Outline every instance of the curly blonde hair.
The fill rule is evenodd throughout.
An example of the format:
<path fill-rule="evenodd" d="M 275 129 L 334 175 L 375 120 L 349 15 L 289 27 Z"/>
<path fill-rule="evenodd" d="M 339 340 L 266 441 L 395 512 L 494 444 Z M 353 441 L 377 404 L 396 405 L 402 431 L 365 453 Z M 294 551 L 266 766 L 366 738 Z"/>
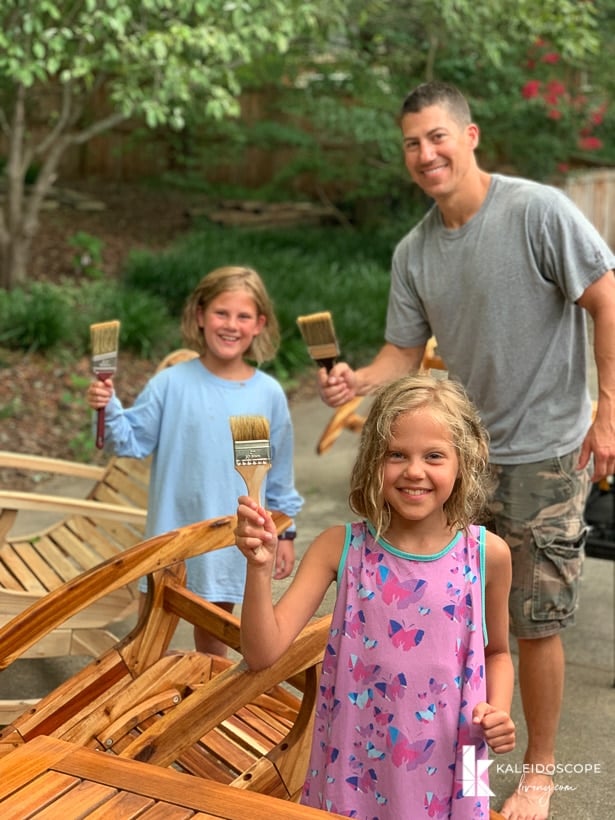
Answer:
<path fill-rule="evenodd" d="M 352 511 L 372 522 L 379 537 L 391 524 L 391 510 L 383 495 L 384 460 L 390 444 L 393 426 L 400 415 L 428 408 L 436 419 L 448 429 L 459 460 L 459 473 L 452 492 L 444 505 L 447 525 L 461 531 L 478 518 L 485 507 L 491 488 L 490 472 L 488 462 L 488 434 L 481 421 L 477 411 L 460 384 L 450 379 L 436 379 L 428 375 L 417 374 L 397 380 L 381 388 L 377 392 L 361 434 L 359 450 L 351 475 L 349 501 Z"/>
<path fill-rule="evenodd" d="M 204 311 L 213 300 L 223 293 L 231 291 L 245 291 L 254 301 L 258 315 L 264 315 L 267 321 L 260 334 L 255 337 L 250 347 L 246 352 L 246 357 L 260 364 L 275 358 L 280 342 L 279 327 L 272 302 L 260 276 L 254 269 L 238 266 L 224 266 L 211 271 L 199 283 L 188 299 L 184 308 L 181 324 L 182 335 L 186 345 L 202 354 L 206 352 L 206 348 L 203 330 L 198 323 L 198 308 Z"/>

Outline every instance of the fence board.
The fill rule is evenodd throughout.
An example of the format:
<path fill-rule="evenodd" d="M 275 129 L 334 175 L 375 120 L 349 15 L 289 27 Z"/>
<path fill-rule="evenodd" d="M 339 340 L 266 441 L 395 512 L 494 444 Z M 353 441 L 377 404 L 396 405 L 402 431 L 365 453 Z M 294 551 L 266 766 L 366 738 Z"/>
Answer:
<path fill-rule="evenodd" d="M 611 247 L 615 247 L 615 169 L 596 169 L 570 175 L 563 186 L 565 192 L 592 223 Z"/>

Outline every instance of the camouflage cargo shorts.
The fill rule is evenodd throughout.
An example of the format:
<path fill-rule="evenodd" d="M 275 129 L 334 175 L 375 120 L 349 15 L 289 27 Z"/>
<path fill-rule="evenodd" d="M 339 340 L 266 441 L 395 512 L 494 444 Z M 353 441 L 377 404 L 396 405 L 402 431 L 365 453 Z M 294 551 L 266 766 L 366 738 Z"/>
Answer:
<path fill-rule="evenodd" d="M 511 632 L 519 638 L 546 637 L 573 623 L 577 606 L 587 528 L 584 519 L 584 510 L 590 486 L 590 468 L 580 471 L 576 469 L 579 454 L 578 450 L 565 456 L 534 463 L 514 465 L 492 465 L 496 485 L 489 508 L 490 520 L 486 525 L 508 542 L 511 551 L 513 571 L 509 603 Z"/>

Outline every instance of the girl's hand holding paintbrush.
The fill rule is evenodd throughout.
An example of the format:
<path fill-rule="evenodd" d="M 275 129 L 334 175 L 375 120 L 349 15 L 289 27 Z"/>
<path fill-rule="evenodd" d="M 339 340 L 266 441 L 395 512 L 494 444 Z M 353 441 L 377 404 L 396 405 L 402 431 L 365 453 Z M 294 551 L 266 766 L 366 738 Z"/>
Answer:
<path fill-rule="evenodd" d="M 268 578 L 271 574 L 273 568 L 273 579 L 281 580 L 289 576 L 294 566 L 295 556 L 293 541 L 278 537 L 275 525 L 270 513 L 248 496 L 241 496 L 238 500 L 239 507 L 237 511 L 238 521 L 235 533 L 237 546 L 253 567 L 265 569 Z"/>
<path fill-rule="evenodd" d="M 248 496 L 240 496 L 238 500 L 237 519 L 237 526 L 235 530 L 236 544 L 252 566 L 266 568 L 269 574 L 276 557 L 278 544 L 277 530 L 270 514 L 254 500 Z"/>
<path fill-rule="evenodd" d="M 114 392 L 113 379 L 110 377 L 102 381 L 97 379 L 92 381 L 87 389 L 86 398 L 88 404 L 93 410 L 97 410 L 106 407 L 110 400 Z"/>

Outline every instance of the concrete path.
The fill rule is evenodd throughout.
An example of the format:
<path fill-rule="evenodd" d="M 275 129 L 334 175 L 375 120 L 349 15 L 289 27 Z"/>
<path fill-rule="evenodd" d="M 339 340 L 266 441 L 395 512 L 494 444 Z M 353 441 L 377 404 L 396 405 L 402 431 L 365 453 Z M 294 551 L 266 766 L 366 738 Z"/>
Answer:
<path fill-rule="evenodd" d="M 615 563 L 592 559 L 586 559 L 581 603 L 576 626 L 564 634 L 567 660 L 567 676 L 565 700 L 558 746 L 558 758 L 565 770 L 557 779 L 559 789 L 552 801 L 551 818 L 558 820 L 605 820 L 615 816 L 615 690 L 612 686 L 614 673 L 613 630 Z M 347 504 L 348 480 L 358 441 L 356 434 L 344 432 L 330 451 L 322 456 L 315 454 L 315 443 L 332 413 L 315 397 L 296 403 L 292 409 L 296 434 L 296 481 L 307 503 L 297 522 L 299 533 L 297 548 L 300 555 L 314 536 L 329 525 L 346 521 L 351 517 Z M 80 658 L 19 661 L 0 675 L 0 697 L 38 697 L 84 663 Z M 492 805 L 499 807 L 503 798 L 516 786 L 520 776 L 525 735 L 518 690 L 515 695 L 513 717 L 517 723 L 519 740 L 516 752 L 495 759 L 490 769 L 491 787 L 496 795 Z M 192 648 L 189 630 L 183 627 L 178 630 L 174 645 Z M 333 593 L 332 589 L 319 611 L 330 612 Z M 275 595 L 280 595 L 287 582 L 276 583 Z"/>

